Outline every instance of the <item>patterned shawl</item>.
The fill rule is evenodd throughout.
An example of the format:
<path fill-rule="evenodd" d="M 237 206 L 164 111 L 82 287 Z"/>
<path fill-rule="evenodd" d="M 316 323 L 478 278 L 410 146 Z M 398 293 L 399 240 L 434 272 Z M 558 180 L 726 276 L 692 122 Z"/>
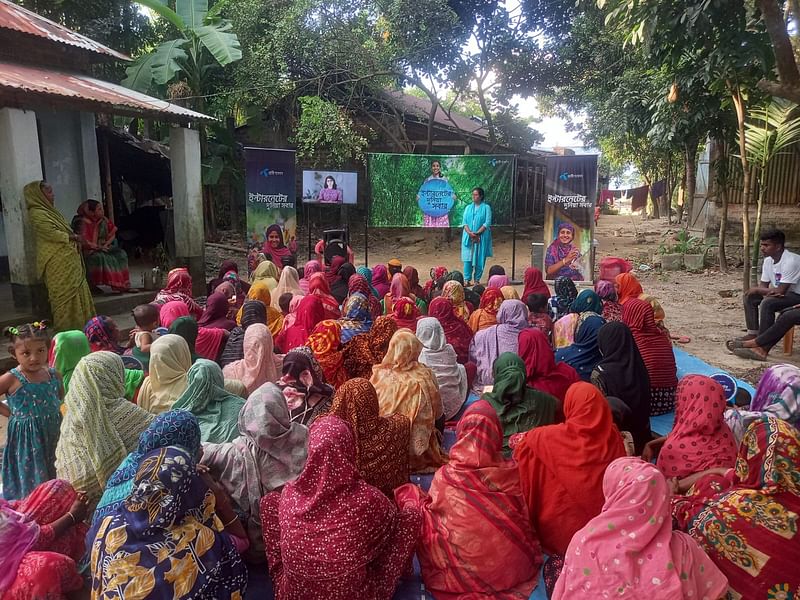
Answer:
<path fill-rule="evenodd" d="M 303 276 L 298 282 L 300 287 L 304 294 L 308 294 L 309 280 L 314 273 L 322 272 L 322 264 L 317 260 L 309 260 L 305 265 L 303 272 Z"/>
<path fill-rule="evenodd" d="M 480 401 L 471 406 L 460 419 L 456 433 L 457 440 L 450 453 L 450 462 L 436 472 L 427 495 L 415 484 L 405 484 L 394 493 L 400 508 L 413 507 L 423 511 L 423 532 L 417 551 L 426 588 L 437 598 L 475 597 L 511 599 L 528 598 L 536 586 L 542 559 L 541 548 L 533 530 L 521 488 L 519 472 L 515 463 L 504 459 L 501 453 L 503 433 L 495 412 L 486 402 Z"/>
<path fill-rule="evenodd" d="M 567 277 L 557 277 L 554 283 L 555 296 L 554 301 L 556 312 L 554 316 L 554 320 L 558 320 L 562 316 L 568 312 L 573 301 L 577 298 L 578 292 L 573 280 Z"/>
<path fill-rule="evenodd" d="M 133 490 L 129 498 L 116 510 L 99 523 L 97 536 L 90 542 L 90 563 L 92 578 L 92 596 L 98 598 L 169 598 L 185 600 L 197 598 L 244 598 L 248 577 L 246 568 L 215 512 L 215 496 L 197 472 L 194 457 L 178 446 L 153 450 L 144 457 L 135 477 Z"/>
<path fill-rule="evenodd" d="M 109 477 L 129 452 L 133 451 L 137 444 L 139 435 L 153 419 L 153 415 L 126 400 L 124 396 L 124 368 L 121 358 L 115 354 L 101 351 L 87 355 L 78 363 L 71 380 L 70 389 L 65 398 L 67 410 L 61 426 L 61 432 L 56 451 L 56 470 L 58 478 L 68 480 L 76 489 L 86 492 L 91 509 L 99 499 Z"/>
<path fill-rule="evenodd" d="M 403 328 L 408 329 L 413 332 L 416 332 L 417 324 L 421 316 L 419 310 L 413 300 L 407 297 L 403 297 L 395 301 L 391 315 L 390 315 L 397 325 L 398 329 Z"/>
<path fill-rule="evenodd" d="M 298 476 L 305 465 L 308 431 L 305 426 L 291 421 L 288 408 L 281 390 L 272 383 L 266 383 L 251 394 L 238 415 L 238 436 L 229 443 L 216 443 L 204 444 L 201 462 L 209 467 L 212 476 L 228 492 L 238 508 L 246 516 L 248 536 L 252 544 L 263 549 L 262 532 L 259 510 L 259 501 L 265 494 L 281 487 Z"/>
<path fill-rule="evenodd" d="M 327 281 L 324 273 L 316 273 L 309 279 L 309 295 L 314 295 L 319 297 L 322 301 L 324 306 L 326 319 L 338 319 L 341 315 L 339 308 L 339 304 L 336 299 L 332 296 L 330 286 Z"/>
<path fill-rule="evenodd" d="M 497 324 L 497 313 L 504 300 L 504 297 L 500 289 L 489 287 L 483 294 L 480 299 L 479 309 L 475 311 L 470 315 L 468 324 L 473 333 L 480 331 Z"/>
<path fill-rule="evenodd" d="M 197 420 L 193 414 L 185 410 L 170 410 L 156 416 L 144 432 L 140 433 L 138 447 L 127 456 L 108 480 L 105 490 L 92 517 L 93 529 L 88 538 L 93 539 L 100 520 L 118 509 L 121 504 L 128 498 L 133 488 L 134 479 L 144 456 L 153 450 L 170 446 L 180 446 L 193 457 L 199 456 L 201 445 L 201 433 Z"/>
<path fill-rule="evenodd" d="M 493 326 L 477 333 L 472 342 L 470 349 L 470 360 L 476 363 L 478 369 L 474 389 L 479 392 L 483 392 L 483 387 L 493 383 L 492 367 L 499 355 L 505 352 L 518 353 L 518 335 L 529 327 L 528 320 L 528 310 L 524 303 L 518 300 L 507 300 L 502 303 L 497 316 L 498 325 Z"/>
<path fill-rule="evenodd" d="M 372 367 L 382 361 L 387 351 L 391 338 L 398 327 L 392 316 L 382 316 L 377 318 L 369 332 L 352 338 L 343 348 L 344 358 L 343 366 L 350 377 L 369 379 L 372 374 Z"/>
<path fill-rule="evenodd" d="M 262 385 L 268 382 L 274 383 L 279 378 L 279 370 L 276 365 L 276 356 L 273 352 L 273 339 L 266 326 L 258 323 L 250 326 L 245 332 L 243 346 L 244 356 L 242 360 L 231 363 L 224 368 L 224 373 L 227 378 L 241 381 L 246 387 L 248 394 L 252 393 Z"/>
<path fill-rule="evenodd" d="M 800 572 L 797 568 L 798 529 L 797 522 L 800 511 L 800 460 L 800 432 L 784 421 L 772 416 L 765 416 L 749 425 L 739 447 L 735 469 L 724 476 L 708 475 L 695 484 L 686 498 L 680 498 L 673 504 L 673 514 L 681 527 L 698 542 L 727 578 L 732 594 L 742 599 L 770 597 L 787 598 L 800 587 Z"/>
<path fill-rule="evenodd" d="M 419 358 L 419 362 L 429 367 L 433 372 L 439 386 L 443 408 L 446 419 L 451 419 L 456 415 L 466 400 L 468 389 L 467 374 L 463 365 L 458 364 L 456 355 L 451 345 L 447 343 L 443 328 L 438 320 L 433 317 L 421 318 L 417 325 L 416 335 L 422 344 L 423 348 Z"/>
<path fill-rule="evenodd" d="M 353 293 L 347 300 L 343 308 L 343 317 L 338 320 L 341 328 L 341 341 L 344 345 L 354 337 L 367 332 L 372 327 L 372 314 L 370 310 L 369 303 L 366 295 L 361 293 Z"/>
<path fill-rule="evenodd" d="M 325 380 L 325 376 L 319 363 L 315 358 L 312 351 L 307 346 L 301 346 L 293 349 L 284 356 L 283 363 L 282 375 L 276 384 L 283 394 L 287 404 L 292 422 L 296 422 L 308 426 L 319 416 L 329 411 L 334 390 Z"/>
<path fill-rule="evenodd" d="M 671 342 L 667 333 L 656 325 L 653 309 L 649 303 L 643 300 L 632 298 L 623 303 L 623 322 L 630 328 L 648 371 L 651 387 L 658 388 L 670 388 L 677 386 L 677 368 Z"/>
<path fill-rule="evenodd" d="M 379 405 L 376 391 L 367 379 L 356 378 L 348 381 L 340 387 L 334 397 L 330 412 L 348 423 L 355 435 L 357 469 L 366 482 L 378 488 L 387 496 L 392 498 L 394 489 L 408 481 L 409 475 L 409 460 L 408 451 L 410 436 L 410 420 L 399 414 L 386 417 L 379 416 Z"/>
<path fill-rule="evenodd" d="M 89 342 L 92 352 L 103 351 L 113 352 L 120 355 L 124 352 L 124 348 L 119 345 L 117 340 L 115 339 L 119 332 L 113 320 L 106 316 L 95 316 L 87 322 L 84 328 L 84 333 Z"/>
<path fill-rule="evenodd" d="M 616 597 L 629 598 L 719 599 L 727 592 L 727 580 L 694 540 L 684 533 L 673 531 L 669 502 L 670 494 L 665 477 L 652 465 L 632 456 L 613 460 L 606 470 L 602 484 L 605 501 L 602 512 L 576 533 L 569 545 L 562 571 L 552 596 L 553 600 L 588 597 L 600 591 L 617 590 Z"/>
<path fill-rule="evenodd" d="M 683 478 L 710 468 L 721 467 L 731 468 L 734 464 L 737 450 L 735 438 L 723 418 L 726 404 L 722 387 L 709 377 L 698 375 L 688 375 L 679 382 L 676 397 L 675 424 L 658 456 L 657 466 L 665 476 Z"/>
<path fill-rule="evenodd" d="M 348 375 L 343 367 L 344 356 L 341 347 L 341 327 L 337 320 L 325 320 L 317 324 L 308 340 L 308 345 L 322 368 L 327 382 L 336 389 L 348 379 Z"/>
<path fill-rule="evenodd" d="M 372 292 L 372 289 L 363 275 L 355 274 L 350 277 L 348 284 L 348 291 L 349 295 L 356 293 L 361 293 L 366 297 L 369 303 L 369 308 L 373 318 L 377 318 L 383 314 L 383 310 L 379 301 Z"/>
<path fill-rule="evenodd" d="M 473 337 L 473 332 L 465 321 L 458 317 L 452 304 L 448 299 L 439 297 L 432 300 L 428 312 L 429 316 L 437 318 L 442 325 L 448 343 L 452 345 L 457 355 L 459 364 L 466 364 L 469 360 L 469 350 Z"/>
<path fill-rule="evenodd" d="M 194 414 L 198 421 L 203 442 L 221 443 L 230 441 L 237 435 L 236 422 L 239 411 L 244 403 L 243 399 L 226 390 L 222 370 L 216 363 L 203 359 L 198 359 L 188 372 L 186 389 L 173 405 L 175 409 L 184 409 Z"/>
<path fill-rule="evenodd" d="M 168 273 L 166 286 L 158 292 L 154 300 L 155 304 L 164 305 L 170 302 L 177 301 L 184 303 L 192 316 L 199 318 L 203 313 L 202 307 L 196 303 L 192 296 L 192 280 L 191 276 L 186 268 L 177 268 L 172 270 Z"/>
<path fill-rule="evenodd" d="M 317 295 L 309 295 L 301 298 L 297 308 L 294 323 L 278 336 L 276 344 L 281 352 L 287 352 L 294 348 L 304 345 L 318 323 L 325 319 L 323 302 Z"/>
<path fill-rule="evenodd" d="M 280 310 L 279 300 L 282 295 L 286 293 L 290 293 L 294 296 L 302 296 L 306 294 L 299 285 L 299 275 L 296 269 L 291 266 L 286 266 L 282 270 L 278 284 L 272 295 L 271 307 L 277 310 Z"/>
<path fill-rule="evenodd" d="M 378 395 L 381 416 L 400 414 L 411 420 L 411 438 L 409 446 L 411 472 L 431 471 L 445 463 L 447 458 L 440 445 L 439 434 L 435 427 L 435 420 L 443 415 L 440 392 L 433 372 L 426 366 L 419 363 L 418 359 L 422 349 L 422 344 L 411 331 L 401 329 L 394 334 L 390 342 L 388 351 L 381 364 L 374 366 L 371 381 Z"/>
<path fill-rule="evenodd" d="M 462 284 L 454 280 L 448 280 L 443 287 L 441 297 L 450 301 L 455 310 L 455 314 L 464 321 L 468 323 L 469 315 L 469 311 L 466 306 L 465 301 L 464 289 Z"/>

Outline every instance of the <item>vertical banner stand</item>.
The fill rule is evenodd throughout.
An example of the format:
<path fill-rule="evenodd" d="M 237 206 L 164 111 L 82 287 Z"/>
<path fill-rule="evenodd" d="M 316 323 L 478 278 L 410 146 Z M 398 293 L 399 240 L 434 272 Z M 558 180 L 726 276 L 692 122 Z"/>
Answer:
<path fill-rule="evenodd" d="M 372 196 L 372 189 L 371 182 L 369 178 L 369 161 L 367 161 L 367 165 L 365 169 L 365 178 L 368 183 L 369 194 L 367 199 L 365 197 L 365 212 L 364 235 L 364 256 L 365 266 L 369 269 L 368 250 L 368 236 L 370 212 L 370 204 Z"/>
<path fill-rule="evenodd" d="M 512 188 L 512 257 L 512 271 L 511 278 L 513 282 L 515 280 L 516 254 L 517 219 L 517 195 L 516 191 L 517 187 L 517 156 L 514 156 L 512 166 L 513 180 L 514 184 Z"/>

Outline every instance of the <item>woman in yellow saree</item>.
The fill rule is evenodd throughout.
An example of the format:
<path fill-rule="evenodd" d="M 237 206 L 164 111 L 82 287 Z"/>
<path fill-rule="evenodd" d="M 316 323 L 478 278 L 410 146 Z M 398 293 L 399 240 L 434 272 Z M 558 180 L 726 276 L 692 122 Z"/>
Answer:
<path fill-rule="evenodd" d="M 71 330 L 82 330 L 85 323 L 95 315 L 95 309 L 87 281 L 84 264 L 76 243 L 78 239 L 67 222 L 54 206 L 54 197 L 52 187 L 44 181 L 33 181 L 23 188 L 31 224 L 36 238 L 36 256 L 37 272 L 46 285 L 55 327 L 58 331 Z"/>

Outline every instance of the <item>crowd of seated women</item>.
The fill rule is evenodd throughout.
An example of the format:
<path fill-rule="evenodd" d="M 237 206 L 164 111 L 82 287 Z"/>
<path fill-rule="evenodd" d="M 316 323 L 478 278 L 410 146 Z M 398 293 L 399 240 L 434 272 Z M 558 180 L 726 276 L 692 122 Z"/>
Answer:
<path fill-rule="evenodd" d="M 527 268 L 521 294 L 500 267 L 492 267 L 487 287 L 465 288 L 462 273 L 436 266 L 427 281 L 397 259 L 369 270 L 335 258 L 329 265 L 311 259 L 300 272 L 285 260 L 282 268 L 263 258 L 241 277 L 235 262 L 225 261 L 203 300 L 192 297 L 188 271 L 175 268 L 152 302 L 133 311 L 137 326 L 125 344 L 111 320 L 98 316 L 82 331 L 61 332 L 53 339 L 50 360 L 65 381 L 64 414 L 56 451 L 55 478 L 24 498 L 0 501 L 0 548 L 10 548 L 0 572 L 0 598 L 59 598 L 83 585 L 77 567 L 85 564 L 93 598 L 244 598 L 251 566 L 269 573 L 276 599 L 391 599 L 416 554 L 426 590 L 435 598 L 528 599 L 543 576 L 548 598 L 763 599 L 800 597 L 798 514 L 800 510 L 800 369 L 784 364 L 767 371 L 747 411 L 728 407 L 720 385 L 706 376 L 690 375 L 679 381 L 663 310 L 630 273 L 581 291 L 567 278 L 555 280 L 553 293 L 537 268 Z M 675 411 L 675 426 L 665 438 L 654 437 L 649 417 Z M 444 431 L 455 431 L 455 443 L 446 448 Z M 430 474 L 424 487 L 410 481 L 419 474 Z"/>

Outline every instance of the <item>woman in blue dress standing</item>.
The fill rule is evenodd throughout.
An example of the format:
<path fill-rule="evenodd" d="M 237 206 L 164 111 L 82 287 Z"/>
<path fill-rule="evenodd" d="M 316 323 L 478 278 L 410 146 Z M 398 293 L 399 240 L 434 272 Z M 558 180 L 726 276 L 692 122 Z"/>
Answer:
<path fill-rule="evenodd" d="M 464 266 L 464 275 L 467 286 L 478 284 L 482 275 L 486 259 L 493 256 L 491 231 L 492 213 L 490 206 L 484 202 L 485 191 L 481 188 L 477 187 L 472 190 L 473 203 L 467 206 L 464 211 L 462 226 L 463 226 L 461 256 Z"/>

